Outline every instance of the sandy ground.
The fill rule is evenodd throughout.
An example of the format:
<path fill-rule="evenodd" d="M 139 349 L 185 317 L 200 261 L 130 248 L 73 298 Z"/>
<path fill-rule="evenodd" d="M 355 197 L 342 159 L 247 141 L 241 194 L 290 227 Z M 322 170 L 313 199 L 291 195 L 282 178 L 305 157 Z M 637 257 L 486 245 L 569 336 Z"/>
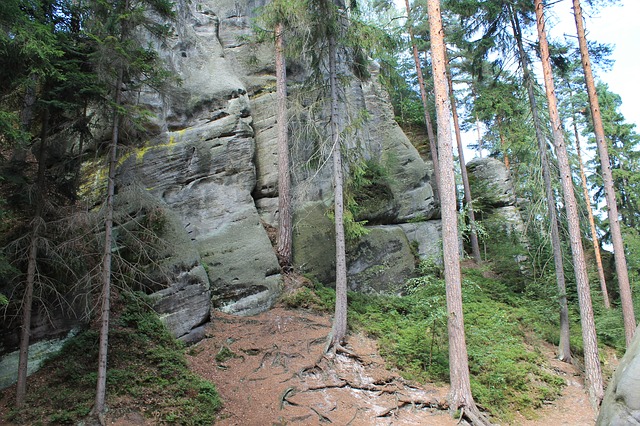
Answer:
<path fill-rule="evenodd" d="M 308 311 L 276 308 L 257 316 L 245 318 L 216 313 L 208 337 L 193 348 L 189 360 L 192 370 L 215 383 L 225 404 L 217 424 L 228 426 L 299 425 L 422 425 L 445 426 L 457 424 L 446 411 L 447 388 L 407 382 L 397 373 L 386 368 L 378 353 L 375 341 L 361 335 L 348 336 L 347 349 L 352 353 L 322 356 L 330 329 L 330 317 Z M 561 397 L 537 411 L 535 419 L 528 419 L 518 413 L 513 424 L 525 426 L 594 425 L 595 419 L 578 367 L 553 359 L 555 350 L 552 345 L 541 343 L 541 350 L 550 360 L 551 370 L 565 379 L 567 384 Z M 234 356 L 223 360 L 225 354 Z"/>

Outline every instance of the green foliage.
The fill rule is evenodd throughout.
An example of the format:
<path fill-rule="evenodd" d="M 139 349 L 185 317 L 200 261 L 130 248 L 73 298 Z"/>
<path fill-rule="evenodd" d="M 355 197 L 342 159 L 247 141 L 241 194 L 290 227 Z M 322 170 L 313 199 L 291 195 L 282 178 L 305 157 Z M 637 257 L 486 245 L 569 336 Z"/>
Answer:
<path fill-rule="evenodd" d="M 216 362 L 221 363 L 223 363 L 228 360 L 234 358 L 236 358 L 238 355 L 232 351 L 226 346 L 222 346 L 218 352 L 215 357 Z"/>
<path fill-rule="evenodd" d="M 555 309 L 553 301 L 546 299 L 531 299 L 513 289 L 509 282 L 494 278 L 486 278 L 488 270 L 470 269 L 465 271 L 463 285 L 464 312 L 473 392 L 477 402 L 490 411 L 496 418 L 509 421 L 515 411 L 530 413 L 542 405 L 543 401 L 555 398 L 565 381 L 550 372 L 541 353 L 525 344 L 533 339 L 525 333 L 537 334 L 537 323 L 542 322 L 541 328 L 545 328 L 548 322 L 553 322 L 547 315 Z M 378 339 L 381 353 L 390 364 L 400 369 L 407 378 L 425 381 L 448 382 L 448 351 L 445 285 L 441 275 L 441 267 L 433 262 L 421 264 L 421 276 L 408 282 L 406 297 L 349 294 L 349 312 L 351 326 L 364 331 Z"/>
<path fill-rule="evenodd" d="M 109 369 L 107 373 L 107 406 L 116 411 L 122 402 L 120 396 L 132 398 L 136 401 L 145 401 L 141 411 L 154 416 L 156 421 L 192 425 L 209 425 L 213 423 L 216 412 L 222 405 L 214 385 L 190 372 L 187 365 L 183 346 L 170 335 L 153 310 L 148 306 L 146 297 L 138 294 L 123 294 L 116 304 L 121 310 L 110 333 Z M 41 421 L 47 423 L 73 424 L 89 413 L 94 398 L 99 335 L 94 330 L 87 330 L 67 342 L 59 354 L 48 360 L 41 375 L 46 384 L 32 388 L 27 397 L 26 408 L 12 412 L 12 421 L 27 423 Z"/>
<path fill-rule="evenodd" d="M 301 308 L 310 309 L 322 312 L 332 312 L 335 305 L 335 291 L 321 285 L 316 285 L 313 289 L 306 287 L 301 287 L 289 293 L 284 294 L 281 298 L 281 302 L 285 304 L 285 306 L 292 308 Z"/>

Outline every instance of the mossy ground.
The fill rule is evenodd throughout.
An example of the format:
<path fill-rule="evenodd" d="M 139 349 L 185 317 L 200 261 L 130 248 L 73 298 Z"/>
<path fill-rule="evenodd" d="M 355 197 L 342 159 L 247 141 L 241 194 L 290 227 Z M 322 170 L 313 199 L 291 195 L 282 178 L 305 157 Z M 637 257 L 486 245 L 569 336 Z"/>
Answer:
<path fill-rule="evenodd" d="M 117 303 L 109 339 L 107 386 L 107 407 L 112 412 L 136 410 L 151 418 L 155 424 L 211 425 L 221 403 L 214 385 L 189 371 L 184 353 L 184 347 L 172 337 L 142 297 L 126 295 Z M 90 412 L 94 399 L 97 376 L 98 334 L 95 330 L 86 330 L 68 342 L 59 354 L 48 361 L 45 367 L 34 377 L 30 378 L 26 406 L 22 409 L 9 411 L 6 421 L 23 424 L 75 424 Z"/>
<path fill-rule="evenodd" d="M 528 417 L 534 415 L 535 410 L 559 396 L 565 383 L 564 379 L 555 374 L 539 345 L 544 340 L 557 341 L 558 325 L 557 305 L 552 298 L 514 287 L 486 267 L 463 268 L 463 292 L 465 323 L 472 389 L 476 402 L 500 422 L 512 421 L 516 412 Z M 405 378 L 423 382 L 447 383 L 449 378 L 445 284 L 436 265 L 426 265 L 420 277 L 408 282 L 405 296 L 377 296 L 349 293 L 349 324 L 352 329 L 364 332 L 377 339 L 381 353 L 391 367 L 398 368 Z M 291 307 L 308 307 L 318 310 L 333 311 L 332 290 L 317 286 L 315 290 L 306 288 L 284 302 Z M 576 321 L 572 325 L 573 341 L 580 341 L 580 331 Z M 576 344 L 575 353 L 581 354 L 581 345 Z"/>

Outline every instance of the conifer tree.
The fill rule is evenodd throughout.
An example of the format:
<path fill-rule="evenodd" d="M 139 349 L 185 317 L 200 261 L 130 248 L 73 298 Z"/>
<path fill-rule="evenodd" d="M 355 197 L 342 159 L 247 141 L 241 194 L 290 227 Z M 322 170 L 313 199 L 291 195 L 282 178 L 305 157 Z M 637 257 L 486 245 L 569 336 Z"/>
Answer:
<path fill-rule="evenodd" d="M 574 193 L 572 176 L 565 144 L 562 126 L 559 116 L 552 72 L 544 18 L 544 8 L 542 0 L 535 0 L 538 36 L 549 112 L 563 190 L 575 276 L 581 317 L 582 333 L 584 349 L 585 374 L 591 402 L 594 408 L 598 407 L 603 397 L 603 383 L 598 351 L 596 332 L 588 278 L 582 243 L 582 236 L 579 224 L 577 205 Z"/>
<path fill-rule="evenodd" d="M 100 325 L 100 337 L 98 361 L 98 375 L 95 402 L 91 415 L 99 417 L 104 413 L 106 406 L 106 383 L 109 327 L 110 319 L 112 243 L 113 239 L 113 211 L 118 147 L 122 120 L 127 110 L 123 96 L 125 77 L 128 85 L 133 84 L 145 70 L 152 74 L 159 72 L 158 64 L 155 60 L 155 53 L 142 46 L 136 36 L 135 31 L 143 27 L 153 35 L 161 37 L 166 33 L 166 27 L 150 20 L 146 14 L 148 10 L 154 12 L 160 17 L 165 18 L 173 16 L 172 4 L 165 0 L 119 0 L 112 2 L 106 2 L 102 0 L 95 0 L 92 6 L 93 18 L 89 27 L 93 38 L 99 42 L 99 53 L 108 52 L 107 63 L 103 65 L 107 79 L 111 78 L 112 95 L 111 136 L 108 157 L 108 176 L 106 200 L 104 205 L 105 217 L 105 231 L 104 248 L 102 256 Z"/>
<path fill-rule="evenodd" d="M 458 247 L 458 235 L 452 141 L 450 122 L 451 107 L 448 93 L 444 36 L 439 0 L 428 0 L 428 6 L 434 82 L 438 131 L 438 149 L 439 153 L 442 224 L 443 256 L 446 291 L 449 343 L 450 392 L 449 404 L 452 411 L 460 409 L 463 415 L 476 425 L 488 424 L 476 406 L 471 391 L 470 380 L 462 304 L 460 263 Z"/>
<path fill-rule="evenodd" d="M 636 329 L 636 323 L 629 281 L 625 251 L 619 221 L 618 211 L 611 167 L 604 131 L 596 89 L 592 73 L 582 14 L 582 9 L 579 0 L 573 0 L 573 8 L 581 55 L 591 114 L 593 122 L 600 161 L 606 199 L 609 224 L 613 245 L 616 270 L 619 288 L 625 330 L 626 344 L 630 344 Z"/>
<path fill-rule="evenodd" d="M 551 232 L 551 238 L 560 310 L 560 335 L 558 351 L 558 359 L 567 362 L 571 362 L 569 319 L 564 270 L 564 266 L 557 215 L 557 210 L 552 183 L 546 138 L 544 135 L 534 92 L 534 82 L 530 72 L 528 60 L 523 44 L 522 32 L 519 21 L 517 11 L 511 6 L 510 11 L 511 24 L 518 48 L 519 56 L 532 114 L 543 174 L 545 192 Z"/>

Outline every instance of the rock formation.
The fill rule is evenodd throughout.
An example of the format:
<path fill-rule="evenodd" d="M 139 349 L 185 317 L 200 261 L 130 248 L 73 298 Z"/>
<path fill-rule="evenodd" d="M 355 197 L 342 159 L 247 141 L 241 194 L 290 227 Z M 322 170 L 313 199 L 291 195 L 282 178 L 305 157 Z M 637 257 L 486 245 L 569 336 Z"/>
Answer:
<path fill-rule="evenodd" d="M 640 424 L 640 373 L 640 328 L 638 328 L 632 341 L 608 385 L 605 397 L 602 403 L 597 421 L 597 426 L 613 426 L 636 425 Z"/>
<path fill-rule="evenodd" d="M 182 82 L 161 95 L 150 91 L 134 95 L 155 114 L 144 141 L 121 145 L 116 187 L 119 213 L 143 215 L 152 210 L 160 211 L 166 222 L 160 237 L 169 243 L 158 263 L 163 271 L 147 289 L 160 316 L 175 336 L 189 342 L 198 339 L 200 327 L 209 317 L 210 307 L 230 313 L 250 315 L 270 308 L 279 295 L 282 280 L 278 263 L 263 225 L 277 225 L 277 182 L 273 48 L 268 44 L 254 46 L 245 40 L 251 33 L 251 19 L 264 1 L 244 0 L 177 0 L 177 20 L 173 24 L 173 36 L 156 46 L 162 58 Z M 377 70 L 372 66 L 372 77 L 363 82 L 352 75 L 345 91 L 344 116 L 354 120 L 360 115 L 366 117 L 346 141 L 351 158 L 384 169 L 384 176 L 354 195 L 361 206 L 356 220 L 367 220 L 368 234 L 350 244 L 349 269 L 351 289 L 370 292 L 397 291 L 414 272 L 416 257 L 440 257 L 438 210 L 431 185 L 433 167 L 422 159 L 395 121 L 389 99 L 377 80 Z M 335 253 L 332 224 L 329 215 L 332 199 L 331 162 L 325 161 L 330 150 L 319 141 L 297 140 L 292 148 L 294 203 L 294 259 L 296 271 L 309 273 L 325 284 L 332 284 Z M 91 204 L 99 205 L 103 199 L 106 160 L 98 156 L 100 144 L 109 139 L 107 118 L 93 122 L 96 141 L 84 166 L 80 196 Z M 300 63 L 290 72 L 291 96 L 305 95 L 300 85 L 307 73 Z M 76 323 L 34 336 L 34 341 L 67 334 Z M 12 352 L 14 343 L 3 346 L 2 353 Z"/>

